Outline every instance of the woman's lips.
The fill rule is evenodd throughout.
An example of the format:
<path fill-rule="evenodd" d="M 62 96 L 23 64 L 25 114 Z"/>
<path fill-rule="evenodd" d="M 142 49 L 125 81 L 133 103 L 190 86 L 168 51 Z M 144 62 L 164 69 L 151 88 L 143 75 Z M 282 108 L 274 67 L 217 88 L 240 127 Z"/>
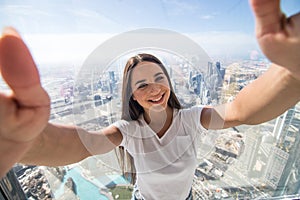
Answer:
<path fill-rule="evenodd" d="M 161 95 L 161 96 L 155 99 L 148 100 L 149 102 L 157 104 L 162 103 L 164 99 L 164 94 Z"/>

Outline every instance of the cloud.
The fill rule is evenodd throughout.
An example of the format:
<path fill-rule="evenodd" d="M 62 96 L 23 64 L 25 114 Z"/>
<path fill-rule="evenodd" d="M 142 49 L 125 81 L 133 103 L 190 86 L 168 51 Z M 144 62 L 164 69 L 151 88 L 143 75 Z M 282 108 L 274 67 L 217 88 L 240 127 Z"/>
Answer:
<path fill-rule="evenodd" d="M 3 12 L 1 13 L 10 16 L 16 16 L 14 15 L 21 16 L 34 16 L 36 17 L 41 15 L 48 16 L 50 15 L 50 13 L 44 10 L 38 9 L 31 5 L 15 5 L 12 4 L 8 5 L 4 5 L 0 7 L 0 11 Z"/>
<path fill-rule="evenodd" d="M 89 9 L 79 9 L 75 10 L 73 9 L 69 9 L 68 12 L 76 18 L 79 19 L 83 20 L 87 20 L 98 21 L 98 23 L 105 24 L 115 24 L 116 22 L 110 18 L 107 17 L 96 11 Z"/>
<path fill-rule="evenodd" d="M 206 20 L 212 19 L 216 16 L 212 15 L 204 15 L 199 18 Z"/>
<path fill-rule="evenodd" d="M 91 52 L 108 39 L 114 36 L 114 34 L 106 34 L 103 33 L 99 34 L 35 34 L 25 35 L 24 38 L 30 49 L 36 62 L 41 64 L 46 63 L 73 63 L 77 65 L 81 65 Z M 202 47 L 211 58 L 228 57 L 238 57 L 240 56 L 249 57 L 249 52 L 256 52 L 259 48 L 256 42 L 254 35 L 237 32 L 203 32 L 199 33 L 185 34 L 186 35 Z"/>
<path fill-rule="evenodd" d="M 95 49 L 106 40 L 113 36 L 110 34 L 30 34 L 23 37 L 30 50 L 36 63 L 39 65 L 48 64 L 67 63 L 71 63 L 77 65 L 81 65 L 91 52 Z"/>
<path fill-rule="evenodd" d="M 164 3 L 165 13 L 166 11 L 168 15 L 171 16 L 185 15 L 187 13 L 195 13 L 198 9 L 199 11 L 199 6 L 196 4 L 192 4 L 189 2 L 180 1 L 176 0 L 162 0 L 163 5 Z"/>
<path fill-rule="evenodd" d="M 255 50 L 259 49 L 254 34 L 250 34 L 239 32 L 227 32 L 214 31 L 210 32 L 205 32 L 189 34 L 186 35 L 199 44 L 208 54 L 208 55 L 213 57 L 218 56 L 228 56 L 232 57 L 239 56 L 245 56 L 249 55 L 249 51 Z"/>

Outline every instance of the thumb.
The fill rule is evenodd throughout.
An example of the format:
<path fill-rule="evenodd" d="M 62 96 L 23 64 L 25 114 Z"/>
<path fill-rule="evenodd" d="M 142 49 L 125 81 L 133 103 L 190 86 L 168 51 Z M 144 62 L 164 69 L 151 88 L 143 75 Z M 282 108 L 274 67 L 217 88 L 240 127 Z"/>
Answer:
<path fill-rule="evenodd" d="M 255 17 L 256 27 L 256 31 L 257 37 L 260 37 L 269 33 L 275 33 L 280 31 L 282 27 L 281 28 L 282 23 L 281 23 L 283 15 L 280 8 L 280 0 L 249 0 L 250 5 L 253 11 Z"/>
<path fill-rule="evenodd" d="M 38 71 L 29 50 L 16 30 L 12 28 L 5 28 L 2 36 L 0 40 L 0 68 L 2 76 L 13 92 L 15 97 L 19 104 L 26 106 L 40 106 L 49 105 L 49 99 L 47 94 L 42 87 L 40 83 L 40 79 Z"/>

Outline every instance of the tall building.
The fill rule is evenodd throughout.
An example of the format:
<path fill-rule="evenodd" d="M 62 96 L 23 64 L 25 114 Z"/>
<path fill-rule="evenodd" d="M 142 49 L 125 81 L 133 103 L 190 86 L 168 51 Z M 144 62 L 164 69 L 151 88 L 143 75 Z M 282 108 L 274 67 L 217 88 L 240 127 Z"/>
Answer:
<path fill-rule="evenodd" d="M 300 104 L 297 104 L 296 106 L 287 111 L 282 117 L 278 118 L 274 128 L 273 134 L 277 139 L 277 144 L 273 147 L 272 152 L 269 158 L 266 172 L 265 177 L 266 182 L 275 190 L 273 196 L 278 196 L 295 194 L 299 193 L 300 185 L 300 179 L 299 175 L 300 169 L 300 163 L 299 161 L 300 157 L 299 153 L 300 145 L 300 138 L 299 134 L 300 126 Z"/>
<path fill-rule="evenodd" d="M 113 94 L 114 93 L 116 81 L 115 76 L 115 72 L 113 71 L 109 71 L 109 90 L 110 94 Z"/>
<path fill-rule="evenodd" d="M 257 173 L 254 170 L 257 160 L 259 149 L 260 151 L 260 147 L 262 144 L 262 134 L 252 130 L 254 129 L 250 129 L 247 133 L 245 139 L 245 146 L 249 148 L 247 148 L 245 149 L 237 163 L 240 170 L 246 172 L 245 175 L 250 178 L 255 177 Z"/>
<path fill-rule="evenodd" d="M 277 189 L 281 189 L 278 187 L 284 187 L 284 185 L 280 186 L 279 183 L 279 181 L 285 169 L 289 155 L 288 153 L 284 151 L 277 147 L 273 147 L 270 155 L 269 158 L 266 171 L 265 177 L 265 182 L 271 187 L 275 190 Z"/>
<path fill-rule="evenodd" d="M 216 67 L 217 69 L 220 73 L 222 80 L 224 80 L 224 78 L 226 70 L 223 68 L 221 68 L 221 63 L 220 62 L 216 62 Z"/>
<path fill-rule="evenodd" d="M 6 175 L 6 176 L 1 179 L 0 182 L 0 199 L 2 200 L 9 199 L 18 200 L 22 200 L 27 199 L 27 198 L 12 168 Z"/>
<path fill-rule="evenodd" d="M 191 76 L 190 81 L 191 86 L 190 86 L 193 90 L 193 91 L 196 95 L 200 95 L 202 90 L 201 89 L 202 84 L 203 86 L 202 81 L 203 83 L 202 76 L 201 74 L 197 74 L 193 76 Z"/>
<path fill-rule="evenodd" d="M 217 102 L 213 102 L 217 104 L 219 103 L 220 94 L 222 87 L 224 79 L 225 72 L 225 69 L 221 69 L 221 65 L 220 62 L 217 62 L 214 66 L 212 62 L 208 62 L 207 69 L 207 74 L 205 74 L 204 81 L 205 79 L 206 86 L 210 92 L 211 98 Z M 223 73 L 224 75 L 222 75 Z"/>

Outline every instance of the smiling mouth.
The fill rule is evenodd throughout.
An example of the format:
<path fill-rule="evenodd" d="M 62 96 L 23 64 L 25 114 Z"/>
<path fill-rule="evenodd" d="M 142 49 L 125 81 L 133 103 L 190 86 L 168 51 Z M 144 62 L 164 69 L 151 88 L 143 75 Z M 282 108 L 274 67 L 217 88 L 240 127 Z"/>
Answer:
<path fill-rule="evenodd" d="M 149 102 L 157 104 L 162 103 L 164 99 L 164 95 L 166 94 L 161 95 L 159 98 L 156 99 L 148 100 Z"/>

